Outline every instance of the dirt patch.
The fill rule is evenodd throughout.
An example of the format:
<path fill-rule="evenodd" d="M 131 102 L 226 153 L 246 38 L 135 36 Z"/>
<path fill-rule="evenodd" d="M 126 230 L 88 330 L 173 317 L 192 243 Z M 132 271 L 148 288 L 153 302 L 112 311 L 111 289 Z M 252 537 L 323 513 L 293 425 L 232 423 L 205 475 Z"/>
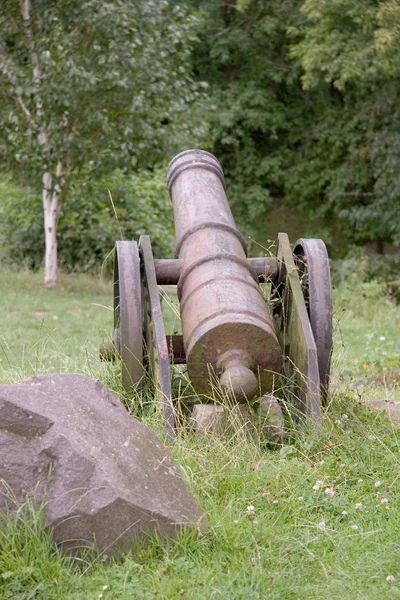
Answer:
<path fill-rule="evenodd" d="M 383 386 L 389 386 L 393 384 L 400 384 L 400 370 L 396 368 L 391 368 L 386 371 L 381 372 L 372 380 L 377 384 Z"/>
<path fill-rule="evenodd" d="M 379 400 L 377 401 L 371 401 L 367 403 L 367 406 L 373 410 L 379 411 L 384 410 L 390 420 L 396 423 L 400 424 L 400 402 L 396 402 L 392 400 Z"/>

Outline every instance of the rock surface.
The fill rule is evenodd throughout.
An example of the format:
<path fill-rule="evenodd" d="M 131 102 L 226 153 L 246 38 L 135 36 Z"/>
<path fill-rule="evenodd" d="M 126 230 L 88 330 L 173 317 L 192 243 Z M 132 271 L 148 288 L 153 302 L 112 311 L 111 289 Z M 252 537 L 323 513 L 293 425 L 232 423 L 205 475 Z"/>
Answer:
<path fill-rule="evenodd" d="M 283 440 L 285 433 L 285 426 L 283 414 L 280 404 L 272 394 L 267 394 L 262 397 L 260 404 L 259 415 L 261 426 L 261 431 L 266 437 L 272 440 Z"/>
<path fill-rule="evenodd" d="M 258 412 L 254 416 L 246 405 L 242 404 L 235 404 L 229 407 L 213 404 L 197 404 L 193 407 L 190 421 L 193 428 L 197 433 L 205 435 L 212 433 L 219 435 L 229 434 L 240 429 L 251 434 L 257 432 L 268 439 L 275 442 L 282 441 L 284 436 L 284 419 L 282 410 L 276 398 L 270 394 L 268 394 L 262 397 Z"/>
<path fill-rule="evenodd" d="M 211 432 L 221 435 L 223 434 L 226 422 L 226 413 L 225 409 L 222 405 L 208 404 L 195 404 L 192 410 L 191 417 L 191 424 L 196 432 L 206 435 Z"/>
<path fill-rule="evenodd" d="M 90 546 L 110 556 L 118 549 L 129 550 L 133 541 L 152 531 L 170 537 L 176 535 L 183 525 L 204 529 L 206 522 L 195 500 L 189 492 L 166 448 L 149 428 L 129 415 L 115 394 L 99 382 L 80 375 L 60 374 L 31 378 L 18 385 L 0 385 L 0 505 L 1 509 L 17 507 L 29 495 L 37 506 L 45 498 L 45 514 L 48 527 L 52 528 L 55 541 L 62 544 L 65 550 L 76 554 L 84 547 Z"/>
<path fill-rule="evenodd" d="M 250 432 L 255 429 L 252 420 L 252 415 L 245 404 L 236 403 L 228 407 L 215 404 L 198 404 L 194 405 L 191 415 L 191 424 L 193 428 L 197 433 L 205 435 L 211 432 L 221 436 L 227 434 L 231 434 L 240 429 Z"/>

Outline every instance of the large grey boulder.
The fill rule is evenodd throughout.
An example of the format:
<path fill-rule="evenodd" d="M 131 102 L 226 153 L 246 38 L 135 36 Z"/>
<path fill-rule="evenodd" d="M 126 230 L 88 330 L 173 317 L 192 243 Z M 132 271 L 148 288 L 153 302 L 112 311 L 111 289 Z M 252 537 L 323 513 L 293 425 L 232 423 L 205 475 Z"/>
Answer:
<path fill-rule="evenodd" d="M 36 505 L 45 499 L 45 513 L 48 527 L 52 528 L 55 541 L 61 543 L 68 552 L 77 553 L 83 546 L 91 546 L 108 555 L 113 555 L 117 549 L 128 550 L 133 541 L 154 530 L 164 536 L 173 537 L 184 526 L 205 529 L 206 522 L 197 504 L 180 475 L 167 450 L 151 429 L 130 416 L 114 393 L 101 383 L 81 375 L 61 374 L 30 378 L 19 385 L 0 385 L 0 509 L 14 508 L 31 496 Z"/>

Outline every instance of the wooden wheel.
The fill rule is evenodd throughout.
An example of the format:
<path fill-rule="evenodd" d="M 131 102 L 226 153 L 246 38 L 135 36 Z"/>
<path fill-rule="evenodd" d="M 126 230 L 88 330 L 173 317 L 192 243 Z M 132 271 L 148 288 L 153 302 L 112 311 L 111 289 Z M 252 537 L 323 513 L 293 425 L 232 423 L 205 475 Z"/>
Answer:
<path fill-rule="evenodd" d="M 291 405 L 292 413 L 295 418 L 303 413 L 318 429 L 322 420 L 321 405 L 321 389 L 316 345 L 303 293 L 299 271 L 294 261 L 294 255 L 287 234 L 279 232 L 276 249 L 276 253 L 278 264 L 278 278 L 272 285 L 271 298 L 276 332 L 281 346 L 283 357 L 282 373 L 285 379 L 285 393 Z"/>
<path fill-rule="evenodd" d="M 121 376 L 123 389 L 128 390 L 140 383 L 143 373 L 143 344 L 142 311 L 142 297 L 140 263 L 139 251 L 137 243 L 132 241 L 120 241 L 115 244 L 114 276 L 114 341 L 117 352 L 121 359 Z"/>
<path fill-rule="evenodd" d="M 329 384 L 330 363 L 333 343 L 332 338 L 332 289 L 328 254 L 324 242 L 319 239 L 301 239 L 296 242 L 293 251 L 300 278 L 303 293 L 317 350 L 318 364 L 320 379 L 322 401 L 326 404 Z"/>
<path fill-rule="evenodd" d="M 139 243 L 143 267 L 143 295 L 145 299 L 144 323 L 145 337 L 149 363 L 149 371 L 152 376 L 155 386 L 155 399 L 163 408 L 166 433 L 170 439 L 174 439 L 174 413 L 171 390 L 170 375 L 169 352 L 166 337 L 159 294 L 157 284 L 157 280 L 151 244 L 149 236 L 141 235 Z"/>

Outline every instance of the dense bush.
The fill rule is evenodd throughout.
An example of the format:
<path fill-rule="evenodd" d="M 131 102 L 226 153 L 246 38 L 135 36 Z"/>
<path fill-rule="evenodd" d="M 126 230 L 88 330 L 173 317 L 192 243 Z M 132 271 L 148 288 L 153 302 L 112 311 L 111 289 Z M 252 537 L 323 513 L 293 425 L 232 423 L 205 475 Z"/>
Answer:
<path fill-rule="evenodd" d="M 354 246 L 344 259 L 336 260 L 331 261 L 331 274 L 334 285 L 339 285 L 343 283 L 350 285 L 355 285 L 375 280 L 390 286 L 396 282 L 400 282 L 400 254 L 384 255 L 368 252 L 362 248 Z"/>
<path fill-rule="evenodd" d="M 225 171 L 231 203 L 236 219 L 250 227 L 268 218 L 272 203 L 278 200 L 320 221 L 325 229 L 333 233 L 339 225 L 346 246 L 354 243 L 363 244 L 369 240 L 386 241 L 400 245 L 400 138 L 398 125 L 400 118 L 400 13 L 398 0 L 377 1 L 373 0 L 282 0 L 271 2 L 260 0 L 223 1 L 219 0 L 185 0 L 188 5 L 202 11 L 198 42 L 193 53 L 195 72 L 199 79 L 209 83 L 209 94 L 214 110 L 209 110 L 206 119 L 210 122 L 209 149 L 217 155 Z M 336 253 L 342 256 L 346 253 L 341 244 Z"/>
<path fill-rule="evenodd" d="M 10 180 L 0 183 L 0 256 L 1 264 L 23 266 L 34 269 L 38 268 L 43 258 L 44 250 L 43 213 L 40 197 L 36 196 L 29 188 L 14 185 Z"/>
<path fill-rule="evenodd" d="M 60 213 L 58 238 L 60 267 L 66 272 L 77 271 L 95 271 L 100 269 L 104 261 L 113 249 L 115 241 L 119 239 L 137 239 L 142 233 L 151 235 L 154 254 L 158 256 L 171 256 L 173 248 L 173 220 L 171 203 L 166 190 L 164 168 L 127 175 L 121 171 L 117 171 L 96 181 L 90 180 L 74 188 Z M 16 187 L 9 182 L 0 185 L 0 257 L 3 264 L 23 265 L 35 269 L 39 268 L 42 262 L 44 250 L 43 219 L 43 211 L 40 197 L 35 196 L 26 188 Z M 113 261 L 109 261 L 109 269 Z"/>

